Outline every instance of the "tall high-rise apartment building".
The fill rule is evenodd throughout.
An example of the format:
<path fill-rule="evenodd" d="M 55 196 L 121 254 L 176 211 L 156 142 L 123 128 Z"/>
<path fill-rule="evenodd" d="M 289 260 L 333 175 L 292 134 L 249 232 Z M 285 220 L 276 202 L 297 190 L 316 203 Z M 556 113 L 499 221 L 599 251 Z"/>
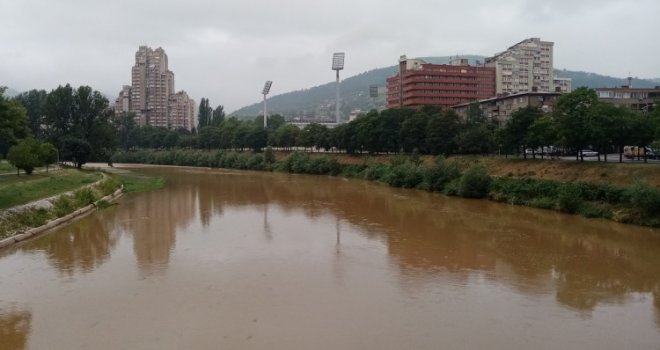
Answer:
<path fill-rule="evenodd" d="M 132 85 L 123 87 L 115 104 L 115 111 L 120 112 L 129 112 L 134 113 L 140 125 L 148 125 L 173 129 L 180 128 L 192 129 L 194 122 L 194 101 L 183 91 L 175 93 L 174 73 L 168 69 L 168 58 L 163 48 L 152 49 L 146 46 L 140 46 L 135 55 L 135 64 L 132 68 L 131 75 Z"/>
<path fill-rule="evenodd" d="M 553 50 L 554 42 L 543 41 L 539 38 L 528 38 L 512 46 L 505 51 L 486 59 L 485 64 L 488 67 L 496 67 L 496 90 L 498 95 L 507 95 L 528 92 L 555 92 L 554 85 Z"/>

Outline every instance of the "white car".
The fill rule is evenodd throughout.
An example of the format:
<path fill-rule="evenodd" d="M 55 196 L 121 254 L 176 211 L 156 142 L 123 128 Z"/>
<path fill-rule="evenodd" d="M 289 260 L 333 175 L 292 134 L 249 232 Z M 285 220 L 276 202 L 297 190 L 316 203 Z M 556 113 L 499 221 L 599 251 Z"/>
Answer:
<path fill-rule="evenodd" d="M 584 149 L 579 151 L 580 155 L 586 157 L 593 157 L 598 156 L 599 153 L 596 151 L 588 149 Z"/>

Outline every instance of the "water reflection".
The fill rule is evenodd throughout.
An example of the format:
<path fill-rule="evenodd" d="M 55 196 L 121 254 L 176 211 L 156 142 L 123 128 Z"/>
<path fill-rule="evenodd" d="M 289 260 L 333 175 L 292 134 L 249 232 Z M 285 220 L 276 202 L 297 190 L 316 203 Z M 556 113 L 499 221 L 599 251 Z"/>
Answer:
<path fill-rule="evenodd" d="M 0 348 L 6 350 L 12 350 L 27 349 L 27 342 L 31 327 L 32 315 L 30 311 L 14 308 L 9 308 L 7 311 L 0 307 Z"/>
<path fill-rule="evenodd" d="M 115 227 L 114 216 L 114 207 L 94 214 L 87 216 L 74 225 L 69 225 L 58 230 L 57 234 L 47 234 L 38 240 L 32 241 L 20 248 L 25 251 L 40 251 L 44 252 L 49 262 L 61 272 L 72 276 L 77 271 L 88 273 L 105 263 L 108 259 L 118 240 L 118 236 L 112 233 Z"/>
<path fill-rule="evenodd" d="M 467 279 L 473 270 L 487 272 L 489 277 L 507 281 L 511 287 L 527 294 L 555 293 L 556 300 L 570 308 L 591 311 L 600 303 L 622 303 L 630 292 L 651 293 L 660 289 L 660 253 L 660 235 L 648 229 L 568 216 L 556 213 L 476 201 L 447 198 L 432 194 L 395 189 L 368 183 L 321 177 L 231 172 L 227 173 L 196 170 L 171 173 L 169 179 L 173 197 L 156 201 L 165 205 L 174 198 L 181 201 L 179 210 L 163 209 L 172 217 L 160 220 L 173 222 L 175 217 L 192 216 L 192 195 L 184 190 L 192 187 L 188 178 L 194 175 L 200 217 L 203 224 L 208 226 L 214 215 L 222 215 L 226 207 L 260 207 L 263 214 L 264 234 L 272 240 L 272 233 L 268 223 L 268 206 L 276 205 L 285 212 L 303 211 L 310 218 L 331 214 L 361 228 L 365 236 L 386 241 L 389 254 L 399 265 L 403 276 L 431 278 L 428 273 L 448 270 L 457 278 Z M 163 235 L 150 228 L 155 241 L 144 245 L 154 249 L 162 244 L 157 240 L 172 244 L 175 238 L 173 231 L 163 228 Z M 337 256 L 341 256 L 339 228 L 337 229 Z M 428 274 L 419 274 L 424 269 Z"/>
<path fill-rule="evenodd" d="M 175 182 L 165 190 L 141 194 L 121 202 L 122 209 L 116 218 L 122 228 L 132 236 L 134 253 L 139 267 L 142 272 L 147 273 L 158 271 L 163 271 L 167 268 L 171 254 L 176 245 L 176 238 L 177 232 L 183 232 L 192 223 L 195 218 L 197 202 L 201 208 L 204 203 L 200 198 L 203 191 L 190 184 L 183 186 Z M 198 203 L 197 194 L 201 195 Z"/>
<path fill-rule="evenodd" d="M 125 196 L 118 205 L 93 214 L 65 228 L 16 248 L 0 257 L 0 319 L 3 339 L 17 334 L 15 344 L 46 348 L 56 338 L 60 348 L 300 348 L 302 344 L 327 344 L 335 348 L 400 348 L 435 349 L 440 342 L 450 348 L 523 348 L 539 338 L 550 348 L 579 343 L 588 349 L 611 344 L 605 336 L 617 329 L 619 320 L 626 319 L 625 340 L 634 339 L 633 348 L 649 347 L 660 336 L 660 234 L 654 230 L 481 201 L 472 201 L 342 179 L 281 174 L 174 169 L 150 169 L 168 178 L 165 190 Z M 28 307 L 2 310 L 2 300 Z M 559 339 L 566 331 L 572 336 Z M 491 342 L 501 336 L 502 343 Z"/>

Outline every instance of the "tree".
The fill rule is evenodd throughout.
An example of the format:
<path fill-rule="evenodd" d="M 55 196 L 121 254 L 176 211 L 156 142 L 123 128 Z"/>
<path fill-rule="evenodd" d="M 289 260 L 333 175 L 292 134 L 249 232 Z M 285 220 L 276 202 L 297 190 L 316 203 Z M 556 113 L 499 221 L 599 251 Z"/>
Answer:
<path fill-rule="evenodd" d="M 48 93 L 44 90 L 33 90 L 35 89 L 22 93 L 15 97 L 15 100 L 22 104 L 25 107 L 27 115 L 27 124 L 33 137 L 40 139 L 44 137 L 42 128 L 44 123 L 45 107 Z"/>
<path fill-rule="evenodd" d="M 50 143 L 44 142 L 39 145 L 39 149 L 38 156 L 41 163 L 42 164 L 46 165 L 46 171 L 48 172 L 49 168 L 49 164 L 51 164 L 57 161 L 57 157 L 58 153 L 57 149 Z"/>
<path fill-rule="evenodd" d="M 219 128 L 214 126 L 204 126 L 199 129 L 198 136 L 199 147 L 209 149 L 214 148 L 221 147 L 221 133 Z"/>
<path fill-rule="evenodd" d="M 400 143 L 404 152 L 409 153 L 416 149 L 422 153 L 427 153 L 426 140 L 426 134 L 429 118 L 425 113 L 419 112 L 405 119 L 401 125 L 400 136 Z"/>
<path fill-rule="evenodd" d="M 166 149 L 170 149 L 178 144 L 179 137 L 179 133 L 175 131 L 169 131 L 163 140 L 163 145 Z"/>
<path fill-rule="evenodd" d="M 260 152 L 267 145 L 268 135 L 268 131 L 261 126 L 257 125 L 251 125 L 247 134 L 245 137 L 245 141 L 246 146 L 250 148 L 254 152 Z"/>
<path fill-rule="evenodd" d="M 456 136 L 458 135 L 460 127 L 460 117 L 453 111 L 446 111 L 442 112 L 436 113 L 430 116 L 426 130 L 426 143 L 429 148 L 429 153 L 434 154 L 439 154 L 450 155 L 456 148 Z"/>
<path fill-rule="evenodd" d="M 529 129 L 535 121 L 543 115 L 543 113 L 539 108 L 533 107 L 525 107 L 527 108 L 520 109 L 512 113 L 505 126 L 504 139 L 505 144 L 514 147 L 518 150 L 522 147 L 523 151 L 523 157 L 526 158 L 526 154 L 524 150 L 529 140 L 527 137 Z"/>
<path fill-rule="evenodd" d="M 138 131 L 138 126 L 135 120 L 135 113 L 122 113 L 115 118 L 117 134 L 118 141 L 120 146 L 126 151 L 138 145 L 138 137 L 141 135 Z"/>
<path fill-rule="evenodd" d="M 28 132 L 26 112 L 25 108 L 19 103 L 15 101 L 5 99 L 3 95 L 5 88 L 0 86 L 0 150 L 3 156 L 7 154 L 9 147 L 16 144 L 18 140 L 27 136 Z"/>
<path fill-rule="evenodd" d="M 35 168 L 43 164 L 40 158 L 40 143 L 36 140 L 32 138 L 26 138 L 16 145 L 11 147 L 9 150 L 7 158 L 12 165 L 19 169 L 24 170 L 26 174 L 30 175 Z"/>
<path fill-rule="evenodd" d="M 198 129 L 202 127 L 211 125 L 213 110 L 210 106 L 208 98 L 202 98 L 200 102 L 198 114 Z"/>
<path fill-rule="evenodd" d="M 71 136 L 65 136 L 62 141 L 62 145 L 61 149 L 63 158 L 71 160 L 78 169 L 89 160 L 92 155 L 92 147 L 86 140 L 79 138 Z"/>
<path fill-rule="evenodd" d="M 582 149 L 591 142 L 593 138 L 590 127 L 590 119 L 593 112 L 592 110 L 599 102 L 598 97 L 595 90 L 584 87 L 580 87 L 572 92 L 561 96 L 557 101 L 553 112 L 558 124 L 558 134 L 565 146 L 571 147 L 576 150 Z M 576 160 L 580 153 L 577 153 Z"/>
<path fill-rule="evenodd" d="M 549 146 L 555 143 L 557 139 L 556 124 L 550 115 L 544 115 L 534 121 L 529 128 L 526 138 L 527 144 L 534 148 L 541 147 L 542 151 L 544 150 L 543 146 Z M 544 151 L 540 156 L 544 157 Z"/>
<path fill-rule="evenodd" d="M 88 86 L 82 86 L 74 90 L 69 84 L 61 86 L 49 93 L 46 99 L 45 112 L 46 129 L 44 131 L 50 141 L 61 149 L 63 158 L 74 161 L 79 168 L 91 158 L 108 160 L 114 151 L 117 142 L 115 126 L 111 123 L 112 111 L 108 108 L 109 104 L 107 99 L 99 92 Z M 73 157 L 74 153 L 78 155 L 74 159 L 65 157 Z M 65 147 L 65 139 L 69 144 Z"/>
<path fill-rule="evenodd" d="M 218 126 L 224 121 L 225 117 L 224 106 L 222 105 L 218 105 L 214 111 L 213 109 L 212 116 L 211 125 Z"/>

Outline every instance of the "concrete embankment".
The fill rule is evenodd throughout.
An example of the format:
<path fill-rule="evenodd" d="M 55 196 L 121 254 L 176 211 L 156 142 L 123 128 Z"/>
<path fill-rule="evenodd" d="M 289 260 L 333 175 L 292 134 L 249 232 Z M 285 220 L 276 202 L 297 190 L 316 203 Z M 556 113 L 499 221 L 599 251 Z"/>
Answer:
<path fill-rule="evenodd" d="M 60 218 L 57 218 L 39 227 L 29 229 L 21 233 L 16 234 L 10 237 L 0 240 L 0 249 L 13 245 L 17 243 L 42 234 L 48 231 L 82 217 L 92 212 L 100 201 L 111 202 L 115 200 L 121 196 L 123 192 L 123 186 L 113 193 L 104 197 L 92 204 L 88 205 Z"/>

